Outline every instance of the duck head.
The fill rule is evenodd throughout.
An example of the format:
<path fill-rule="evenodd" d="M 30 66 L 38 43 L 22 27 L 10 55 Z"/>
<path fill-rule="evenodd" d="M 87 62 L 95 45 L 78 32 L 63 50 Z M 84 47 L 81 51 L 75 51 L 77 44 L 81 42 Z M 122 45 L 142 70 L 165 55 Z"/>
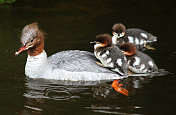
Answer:
<path fill-rule="evenodd" d="M 113 36 L 117 37 L 116 38 L 116 39 L 119 38 L 123 37 L 125 34 L 126 29 L 124 25 L 120 23 L 115 23 L 117 24 L 114 24 L 112 28 L 112 32 Z"/>
<path fill-rule="evenodd" d="M 37 23 L 34 23 L 27 25 L 23 28 L 20 40 L 21 40 L 22 45 L 21 49 L 17 52 L 14 54 L 17 55 L 23 51 L 26 50 L 28 51 L 28 55 L 35 56 L 39 54 L 43 51 L 44 47 L 44 32 L 41 31 L 38 27 Z"/>
<path fill-rule="evenodd" d="M 101 34 L 96 36 L 96 41 L 90 43 L 94 43 L 95 45 L 94 44 L 95 49 L 99 47 L 107 47 L 111 45 L 112 43 L 112 37 L 108 34 Z"/>
<path fill-rule="evenodd" d="M 135 45 L 131 43 L 125 43 L 119 46 L 122 51 L 124 54 L 124 55 L 131 56 L 136 54 L 137 50 Z"/>

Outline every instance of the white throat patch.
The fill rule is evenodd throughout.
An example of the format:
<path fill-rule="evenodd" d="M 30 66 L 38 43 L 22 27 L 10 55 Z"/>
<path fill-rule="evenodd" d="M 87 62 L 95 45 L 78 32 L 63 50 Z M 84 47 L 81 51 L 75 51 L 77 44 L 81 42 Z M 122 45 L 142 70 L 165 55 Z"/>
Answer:
<path fill-rule="evenodd" d="M 117 35 L 114 35 L 112 38 L 112 44 L 117 44 Z"/>

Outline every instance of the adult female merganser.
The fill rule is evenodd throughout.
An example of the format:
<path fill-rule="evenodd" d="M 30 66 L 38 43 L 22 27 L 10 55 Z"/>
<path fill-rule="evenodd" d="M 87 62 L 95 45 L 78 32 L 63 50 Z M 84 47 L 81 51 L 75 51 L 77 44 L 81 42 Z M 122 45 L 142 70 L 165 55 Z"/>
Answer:
<path fill-rule="evenodd" d="M 49 57 L 47 57 L 47 55 L 44 49 L 44 32 L 39 29 L 37 23 L 33 23 L 28 25 L 27 25 L 23 28 L 21 37 L 21 41 L 23 46 L 19 51 L 15 53 L 17 55 L 24 50 L 27 50 L 28 54 L 27 60 L 25 68 L 25 73 L 28 77 L 33 78 L 43 78 L 48 79 L 63 80 L 80 81 L 78 80 L 86 81 L 107 80 L 114 79 L 118 79 L 122 78 L 122 77 L 106 68 L 99 67 L 96 63 L 96 59 L 93 53 L 92 53 L 85 51 L 74 50 L 66 51 L 59 52 Z"/>
<path fill-rule="evenodd" d="M 94 53 L 97 59 L 99 59 L 104 67 L 111 68 L 111 70 L 112 70 L 120 74 L 121 75 L 127 75 L 127 60 L 125 56 L 117 46 L 112 44 L 112 37 L 108 34 L 103 34 L 96 36 L 96 42 L 93 43 L 97 43 L 94 46 Z"/>
<path fill-rule="evenodd" d="M 150 49 L 149 46 L 145 45 L 148 43 L 151 43 L 157 41 L 157 37 L 143 30 L 134 28 L 128 29 L 126 30 L 125 26 L 123 24 L 119 23 L 115 24 L 114 24 L 112 28 L 112 33 L 113 35 L 112 40 L 113 44 L 119 45 L 120 44 L 128 42 L 135 44 L 135 45 L 145 47 Z"/>
<path fill-rule="evenodd" d="M 122 51 L 126 56 L 128 61 L 128 69 L 133 72 L 136 73 L 146 73 L 157 72 L 158 70 L 158 69 L 152 58 L 148 56 L 148 55 L 141 52 L 137 50 L 135 45 L 131 43 L 125 43 L 119 46 Z"/>

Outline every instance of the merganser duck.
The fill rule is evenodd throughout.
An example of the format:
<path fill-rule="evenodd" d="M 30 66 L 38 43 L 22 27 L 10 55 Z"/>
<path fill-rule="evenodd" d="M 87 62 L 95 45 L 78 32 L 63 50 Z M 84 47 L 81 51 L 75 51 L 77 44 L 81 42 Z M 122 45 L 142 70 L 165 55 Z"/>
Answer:
<path fill-rule="evenodd" d="M 119 46 L 122 51 L 126 56 L 128 61 L 128 69 L 134 73 L 146 73 L 157 72 L 158 70 L 158 69 L 155 63 L 152 58 L 148 56 L 148 55 L 137 50 L 135 45 L 131 43 L 125 43 L 123 44 L 122 44 Z"/>
<path fill-rule="evenodd" d="M 59 52 L 49 57 L 47 57 L 47 55 L 44 49 L 44 32 L 38 28 L 38 27 L 37 23 L 34 23 L 27 25 L 23 28 L 21 37 L 21 41 L 23 46 L 19 51 L 15 53 L 17 55 L 24 50 L 27 50 L 28 54 L 27 60 L 25 68 L 25 75 L 31 78 L 41 78 L 59 80 L 83 81 L 93 81 L 102 80 L 119 79 L 123 77 L 121 76 L 120 76 L 114 72 L 106 68 L 99 67 L 96 63 L 97 59 L 95 58 L 94 54 L 86 51 L 72 50 Z"/>
<path fill-rule="evenodd" d="M 99 59 L 103 67 L 105 67 L 109 68 L 114 71 L 120 74 L 121 75 L 127 75 L 127 60 L 125 56 L 117 46 L 112 44 L 112 37 L 108 34 L 101 34 L 96 36 L 96 41 L 92 43 L 95 43 L 94 48 L 94 54 L 97 59 Z"/>
<path fill-rule="evenodd" d="M 141 46 L 144 47 L 148 48 L 149 49 L 154 49 L 149 46 L 147 46 L 147 43 L 151 43 L 157 41 L 157 37 L 143 30 L 134 28 L 128 29 L 126 29 L 124 25 L 120 23 L 116 23 L 118 24 L 114 24 L 112 28 L 112 33 L 113 35 L 112 40 L 113 44 L 119 45 L 120 44 L 124 43 L 129 42 L 141 47 Z"/>

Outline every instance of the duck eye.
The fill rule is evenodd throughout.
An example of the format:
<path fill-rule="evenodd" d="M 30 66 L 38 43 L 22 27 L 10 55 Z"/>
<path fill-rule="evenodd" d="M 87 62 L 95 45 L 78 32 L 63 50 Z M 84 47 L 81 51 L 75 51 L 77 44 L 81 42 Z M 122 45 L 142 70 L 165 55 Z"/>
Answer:
<path fill-rule="evenodd" d="M 33 42 L 34 38 L 33 40 L 32 38 L 30 42 Z"/>

